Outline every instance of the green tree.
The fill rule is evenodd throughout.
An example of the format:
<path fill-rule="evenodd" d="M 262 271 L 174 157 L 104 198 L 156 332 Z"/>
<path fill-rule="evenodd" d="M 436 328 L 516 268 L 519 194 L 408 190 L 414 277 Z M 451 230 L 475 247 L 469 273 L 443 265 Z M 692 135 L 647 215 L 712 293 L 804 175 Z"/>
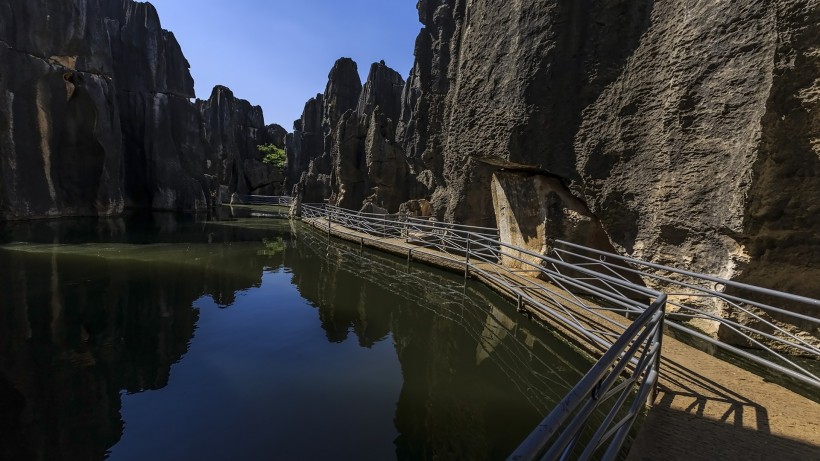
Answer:
<path fill-rule="evenodd" d="M 286 154 L 284 150 L 272 144 L 257 145 L 259 151 L 263 154 L 262 162 L 278 168 L 284 168 L 286 161 Z"/>

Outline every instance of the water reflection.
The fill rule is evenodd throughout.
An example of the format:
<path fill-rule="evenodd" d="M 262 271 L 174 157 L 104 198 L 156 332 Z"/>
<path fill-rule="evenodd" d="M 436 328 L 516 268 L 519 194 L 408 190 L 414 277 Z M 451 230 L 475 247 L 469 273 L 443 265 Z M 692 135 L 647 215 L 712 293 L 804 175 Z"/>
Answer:
<path fill-rule="evenodd" d="M 331 345 L 353 341 L 366 350 L 391 340 L 403 378 L 396 402 L 394 424 L 399 435 L 393 442 L 397 459 L 493 459 L 505 456 L 589 365 L 543 330 L 518 316 L 514 309 L 480 286 L 463 286 L 460 277 L 407 265 L 401 260 L 335 241 L 329 242 L 320 234 L 287 221 L 258 219 L 234 214 L 220 223 L 161 214 L 112 219 L 64 220 L 0 226 L 0 359 L 0 433 L 13 435 L 0 439 L 0 459 L 26 460 L 99 459 L 122 437 L 121 394 L 161 389 L 172 379 L 170 367 L 188 352 L 200 314 L 194 302 L 207 295 L 221 308 L 238 307 L 237 295 L 261 288 L 265 272 L 279 270 L 317 311 L 325 338 Z M 304 444 L 312 444 L 317 434 L 301 434 Z M 264 457 L 276 452 L 276 446 L 267 448 Z"/>
<path fill-rule="evenodd" d="M 194 333 L 198 313 L 192 306 L 194 300 L 208 294 L 224 307 L 233 304 L 236 292 L 260 285 L 262 268 L 282 263 L 276 257 L 257 253 L 258 245 L 266 231 L 179 221 L 172 215 L 157 214 L 149 217 L 47 221 L 4 225 L 0 234 L 5 244 L 0 253 L 0 307 L 0 433 L 20 436 L 0 440 L 0 458 L 21 460 L 102 459 L 107 449 L 119 440 L 123 427 L 120 415 L 120 391 L 134 392 L 165 387 L 171 366 L 183 356 Z"/>
<path fill-rule="evenodd" d="M 401 435 L 395 440 L 397 459 L 503 459 L 578 379 L 589 365 L 566 345 L 515 313 L 513 308 L 482 286 L 471 283 L 465 288 L 460 277 L 414 265 L 408 267 L 399 259 L 336 242 L 329 244 L 316 232 L 300 233 L 300 244 L 285 252 L 285 264 L 294 270 L 293 280 L 303 296 L 316 305 L 329 341 L 344 341 L 352 331 L 361 346 L 367 347 L 392 335 L 404 379 L 396 410 L 395 425 Z M 294 259 L 292 252 L 300 252 Z"/>

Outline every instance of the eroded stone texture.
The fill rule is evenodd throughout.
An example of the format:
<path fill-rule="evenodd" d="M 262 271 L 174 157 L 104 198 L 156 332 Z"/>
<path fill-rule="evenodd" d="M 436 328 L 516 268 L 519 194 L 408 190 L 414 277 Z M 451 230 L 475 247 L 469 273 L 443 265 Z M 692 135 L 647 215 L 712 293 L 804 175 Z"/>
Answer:
<path fill-rule="evenodd" d="M 193 96 L 193 82 L 185 59 L 172 33 L 162 29 L 155 9 L 149 4 L 130 1 L 73 0 L 62 2 L 7 0 L 0 5 L 0 177 L 0 219 L 22 219 L 50 216 L 118 214 L 125 207 L 183 210 L 202 210 L 214 200 L 215 182 L 204 175 L 207 147 L 202 134 L 199 113 L 188 100 Z"/>
<path fill-rule="evenodd" d="M 396 139 L 396 130 L 400 113 L 401 94 L 404 82 L 400 75 L 382 62 L 373 64 L 363 88 L 359 82 L 355 63 L 346 57 L 337 62 L 330 74 L 326 92 L 320 97 L 309 101 L 302 119 L 295 124 L 297 128 L 288 145 L 288 181 L 300 174 L 300 181 L 296 189 L 306 202 L 319 202 L 327 199 L 330 203 L 347 208 L 359 209 L 368 202 L 377 207 L 396 211 L 400 205 L 421 190 L 410 163 Z M 308 115 L 322 112 L 321 129 L 324 134 L 322 144 L 323 151 L 319 154 L 314 135 L 318 123 Z M 321 101 L 321 112 L 317 107 Z"/>
<path fill-rule="evenodd" d="M 324 93 L 309 101 L 305 108 L 299 128 L 294 124 L 294 139 L 298 133 L 299 139 L 287 145 L 291 148 L 288 154 L 288 161 L 293 158 L 293 169 L 287 166 L 292 176 L 300 178 L 296 189 L 302 196 L 306 203 L 322 202 L 328 199 L 332 192 L 333 161 L 331 157 L 337 138 L 334 134 L 341 119 L 347 112 L 356 109 L 362 88 L 356 63 L 349 58 L 341 58 L 335 63 L 328 76 L 328 82 Z"/>
<path fill-rule="evenodd" d="M 620 253 L 724 277 L 818 297 L 820 214 L 817 209 L 820 198 L 818 131 L 818 4 L 817 0 L 725 2 L 672 1 L 668 2 L 557 2 L 550 0 L 523 2 L 421 0 L 418 9 L 424 27 L 416 42 L 416 62 L 404 91 L 398 137 L 407 156 L 424 165 L 417 177 L 431 188 L 434 207 L 446 209 L 445 219 L 464 222 L 492 220 L 491 179 L 498 168 L 559 177 L 599 224 L 599 230 Z M 519 215 L 536 216 L 549 205 L 549 194 L 519 201 Z M 705 306 L 721 313 L 721 306 Z"/>
<path fill-rule="evenodd" d="M 433 202 L 446 206 L 447 219 L 469 218 L 475 222 L 491 222 L 493 218 L 489 183 L 491 175 L 473 163 L 478 162 L 510 168 L 536 169 L 568 179 L 577 177 L 573 143 L 584 109 L 617 74 L 647 26 L 650 8 L 646 2 L 557 2 L 548 0 L 529 2 L 477 2 L 431 0 L 419 2 L 420 21 L 425 25 L 416 42 L 416 62 L 405 90 L 400 135 L 408 155 L 420 159 L 429 170 L 437 188 Z"/>
<path fill-rule="evenodd" d="M 621 251 L 643 259 L 814 297 L 820 297 L 820 239 L 820 179 L 820 158 L 812 144 L 818 133 L 818 99 L 811 96 L 816 90 L 818 70 L 818 3 L 814 1 L 754 1 L 739 3 L 658 3 L 653 7 L 652 25 L 617 81 L 589 108 L 575 144 L 581 180 L 572 189 L 582 195 Z M 727 316 L 726 306 L 714 305 L 703 307 Z M 722 337 L 733 337 L 730 332 L 718 331 Z"/>
<path fill-rule="evenodd" d="M 214 175 L 222 185 L 226 185 L 229 191 L 242 194 L 283 195 L 283 174 L 282 169 L 263 163 L 258 146 L 270 143 L 282 147 L 287 133 L 277 125 L 265 126 L 261 107 L 252 105 L 247 101 L 235 97 L 231 90 L 223 86 L 216 86 L 208 100 L 196 102 L 201 114 L 206 138 L 211 149 L 211 155 L 206 161 L 209 173 Z"/>
<path fill-rule="evenodd" d="M 272 144 L 280 148 L 284 149 L 285 147 L 286 138 L 288 134 L 287 130 L 281 126 L 277 124 L 266 125 L 263 134 L 263 144 Z"/>
<path fill-rule="evenodd" d="M 102 1 L 98 0 L 58 2 L 8 0 L 0 5 L 0 200 L 0 219 L 22 219 L 50 216 L 118 214 L 125 207 L 180 211 L 203 210 L 217 202 L 220 181 L 230 191 L 282 194 L 282 172 L 262 163 L 256 145 L 268 141 L 283 146 L 286 133 L 280 126 L 264 127 L 261 109 L 234 97 L 227 88 L 218 87 L 202 111 L 189 101 L 195 94 L 188 64 L 173 34 L 163 29 L 152 5 L 128 0 Z"/>
<path fill-rule="evenodd" d="M 194 97 L 193 80 L 190 75 L 188 63 L 172 33 L 162 29 L 156 10 L 148 3 L 136 3 L 130 0 L 122 0 L 117 8 L 117 2 L 109 2 L 105 21 L 109 35 L 112 39 L 111 51 L 114 58 L 114 77 L 117 87 L 117 100 L 120 110 L 120 122 L 123 134 L 124 182 L 123 189 L 127 207 L 180 211 L 201 210 L 208 207 L 216 195 L 211 183 L 204 178 L 204 168 L 208 147 L 204 139 L 198 111 L 188 100 Z"/>
<path fill-rule="evenodd" d="M 585 204 L 572 194 L 559 178 L 535 173 L 524 173 L 500 171 L 493 174 L 491 187 L 500 240 L 504 243 L 516 246 L 544 256 L 549 255 L 557 239 L 573 242 L 583 242 L 587 245 L 606 251 L 614 251 L 597 218 L 591 214 Z M 502 257 L 502 263 L 514 269 L 532 269 L 541 265 L 540 258 L 517 252 L 513 257 Z"/>
<path fill-rule="evenodd" d="M 0 4 L 0 220 L 67 215 L 115 214 L 123 209 L 123 200 L 120 186 L 121 148 L 118 107 L 110 102 L 115 98 L 115 86 L 112 81 L 113 66 L 108 37 L 103 22 L 92 11 L 101 9 L 101 2 L 93 0 L 87 2 L 87 8 L 77 8 L 74 2 L 59 2 L 8 0 Z"/>
<path fill-rule="evenodd" d="M 323 94 L 317 94 L 315 98 L 312 98 L 306 102 L 301 118 L 294 122 L 293 133 L 287 136 L 285 148 L 287 157 L 286 178 L 286 190 L 292 190 L 299 182 L 303 173 L 308 170 L 311 160 L 320 156 L 323 152 L 322 118 L 323 110 Z"/>

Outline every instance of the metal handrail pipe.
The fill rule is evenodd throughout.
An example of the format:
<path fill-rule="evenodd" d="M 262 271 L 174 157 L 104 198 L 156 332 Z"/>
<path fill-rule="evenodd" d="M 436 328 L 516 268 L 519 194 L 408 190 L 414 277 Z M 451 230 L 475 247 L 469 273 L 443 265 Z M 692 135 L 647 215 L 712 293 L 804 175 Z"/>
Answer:
<path fill-rule="evenodd" d="M 572 278 L 560 273 L 548 272 L 543 267 L 534 266 L 539 272 L 550 276 L 553 281 L 561 288 L 565 289 L 558 280 L 576 288 L 581 289 L 621 307 L 626 311 L 634 313 L 641 313 L 646 307 L 644 304 L 624 296 L 616 297 L 609 292 L 600 288 L 577 279 Z M 612 320 L 597 313 L 597 309 L 593 309 L 584 304 L 578 304 L 583 309 L 600 318 L 623 327 L 624 326 L 612 321 Z M 577 303 L 557 293 L 551 292 L 566 301 L 577 305 Z M 525 288 L 532 289 L 541 290 L 546 288 L 535 285 L 530 285 Z M 505 272 L 512 273 L 509 269 L 501 269 Z M 480 269 L 473 268 L 473 269 L 485 273 L 487 272 Z"/>
<path fill-rule="evenodd" d="M 338 210 L 339 212 L 358 217 L 371 217 L 379 219 L 388 219 L 385 217 L 395 217 L 399 219 L 389 221 L 396 222 L 406 222 L 399 220 L 403 217 L 410 222 L 416 222 L 420 224 L 430 222 L 420 218 L 404 215 L 400 213 L 388 213 L 384 214 L 378 213 L 357 212 L 330 205 L 325 205 L 329 209 Z M 471 230 L 471 229 L 492 231 L 497 234 L 497 229 L 488 227 L 474 226 L 454 223 L 442 222 L 437 221 L 438 227 L 446 227 L 453 230 Z"/>
<path fill-rule="evenodd" d="M 707 288 L 655 274 L 648 273 L 640 270 L 628 267 L 615 265 L 607 262 L 563 250 L 556 249 L 556 252 L 560 252 L 609 267 L 615 267 L 623 271 L 646 277 L 698 291 L 716 297 L 732 301 L 745 303 L 758 308 L 788 316 L 793 318 L 810 322 L 820 324 L 820 318 L 813 317 L 780 308 L 766 304 L 717 291 Z M 789 293 L 774 291 L 783 295 L 790 295 Z M 704 277 L 699 278 L 713 281 Z"/>
<path fill-rule="evenodd" d="M 636 415 L 639 409 L 647 399 L 650 393 L 653 389 L 658 380 L 659 374 L 658 369 L 650 368 L 646 381 L 644 385 L 640 387 L 639 392 L 635 399 L 633 400 L 633 404 L 629 411 L 630 415 Z M 631 424 L 621 427 L 612 439 L 607 450 L 603 455 L 601 459 L 606 461 L 615 459 L 623 444 L 631 428 Z"/>
<path fill-rule="evenodd" d="M 736 321 L 698 310 L 698 309 L 682 304 L 674 302 L 669 302 L 669 304 L 695 313 L 693 314 L 677 312 L 674 314 L 679 317 L 707 319 L 746 331 L 753 332 L 768 339 L 800 349 L 813 354 L 820 354 L 820 348 L 811 344 L 788 331 L 778 327 L 776 325 L 749 312 L 744 309 L 737 308 L 751 315 L 765 324 L 773 328 L 778 332 L 787 336 L 796 342 L 789 341 L 785 338 L 776 336 L 740 323 Z"/>
<path fill-rule="evenodd" d="M 455 226 L 455 229 L 474 229 L 486 231 L 490 231 L 496 234 L 498 233 L 498 229 L 494 227 L 475 226 L 471 225 L 462 224 L 436 221 L 442 224 L 449 226 Z M 407 216 L 407 220 L 411 222 L 429 222 L 429 220 L 421 217 L 411 216 Z"/>
<path fill-rule="evenodd" d="M 535 458 L 546 448 L 550 438 L 566 420 L 570 415 L 594 389 L 599 381 L 605 376 L 614 362 L 619 359 L 623 351 L 627 348 L 639 331 L 649 324 L 666 301 L 666 294 L 661 294 L 624 332 L 620 338 L 615 342 L 592 368 L 567 395 L 542 421 L 507 459 L 515 461 Z"/>
<path fill-rule="evenodd" d="M 611 298 L 611 293 L 599 287 L 587 283 L 583 281 L 566 275 L 556 271 L 550 271 L 543 267 L 531 265 L 535 271 L 552 277 L 556 277 L 560 280 L 574 287 L 579 288 L 592 294 L 599 296 L 612 302 L 617 303 L 622 307 L 629 309 L 631 307 L 633 312 L 641 312 L 646 308 L 645 304 L 624 296 L 622 299 Z M 642 295 L 647 295 L 655 297 L 661 293 L 653 293 L 649 294 L 643 291 L 633 290 Z M 528 263 L 527 261 L 510 256 L 509 257 L 523 263 Z M 503 271 L 515 274 L 511 271 L 501 266 Z M 624 304 L 624 300 L 632 304 Z M 632 289 L 632 287 L 626 286 L 624 287 Z M 572 269 L 577 271 L 577 268 Z"/>
<path fill-rule="evenodd" d="M 629 287 L 635 291 L 646 295 L 652 297 L 658 296 L 661 292 L 620 279 L 619 279 L 569 263 L 520 248 L 501 242 L 496 242 L 502 247 L 508 248 L 519 253 L 538 258 L 545 262 L 560 266 L 564 268 L 572 270 L 620 285 L 624 287 Z M 504 254 L 505 256 L 514 257 L 510 255 Z"/>
<path fill-rule="evenodd" d="M 807 304 L 811 306 L 820 308 L 820 300 L 784 292 L 733 281 L 703 274 L 653 263 L 602 251 L 560 240 L 554 241 L 563 245 L 609 257 L 613 257 L 617 259 L 635 264 L 642 265 L 679 274 L 702 279 L 734 287 L 772 296 L 779 297 L 793 301 Z"/>

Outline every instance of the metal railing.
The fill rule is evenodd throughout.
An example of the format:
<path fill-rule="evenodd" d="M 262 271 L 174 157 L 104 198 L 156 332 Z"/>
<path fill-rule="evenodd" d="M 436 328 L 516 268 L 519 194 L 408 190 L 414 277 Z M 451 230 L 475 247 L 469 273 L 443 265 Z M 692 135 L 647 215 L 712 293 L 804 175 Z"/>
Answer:
<path fill-rule="evenodd" d="M 356 249 L 343 245 L 323 246 L 319 236 L 306 233 L 301 240 L 318 256 L 332 255 L 331 259 L 339 268 L 380 286 L 384 284 L 386 273 L 395 283 L 403 286 L 391 291 L 410 301 L 421 309 L 425 309 L 460 326 L 477 343 L 485 347 L 487 325 L 497 325 L 512 334 L 504 312 L 494 307 L 492 301 L 479 291 L 464 288 L 451 278 L 418 271 L 401 271 L 384 256 L 361 253 L 361 249 Z M 544 415 L 551 409 L 551 403 L 560 401 L 565 389 L 571 389 L 575 384 L 575 380 L 569 381 L 560 373 L 553 371 L 556 364 L 560 364 L 557 368 L 572 370 L 577 376 L 582 376 L 586 370 L 579 369 L 576 364 L 564 359 L 548 344 L 534 336 L 527 335 L 526 339 L 509 333 L 492 351 L 495 364 L 498 368 L 530 403 L 533 407 Z M 542 353 L 532 354 L 535 347 L 539 347 Z M 498 349 L 504 349 L 507 353 L 501 353 Z"/>
<path fill-rule="evenodd" d="M 228 196 L 223 196 L 223 204 L 261 205 L 282 206 L 291 206 L 293 198 L 286 196 L 273 196 L 249 195 L 237 194 L 235 193 Z"/>
<path fill-rule="evenodd" d="M 449 224 L 398 215 L 384 215 L 353 212 L 322 204 L 302 204 L 302 217 L 311 220 L 315 226 L 329 231 L 345 229 L 380 238 L 395 238 L 436 250 L 450 260 L 463 263 L 465 278 L 471 274 L 517 300 L 519 310 L 526 304 L 605 350 L 604 356 L 559 405 L 560 414 L 551 413 L 514 454 L 514 459 L 534 459 L 549 447 L 562 446 L 558 453 L 550 447 L 549 456 L 574 456 L 576 446 L 584 446 L 583 456 L 589 457 L 605 448 L 604 460 L 618 453 L 629 430 L 655 388 L 659 365 L 665 295 L 637 284 L 500 242 L 495 229 Z M 589 433 L 587 423 L 593 417 L 599 420 L 595 433 Z M 613 313 L 634 315 L 639 318 L 633 322 Z"/>
<path fill-rule="evenodd" d="M 341 208 L 324 204 L 302 204 L 302 217 L 320 217 L 334 223 L 369 235 L 386 238 L 400 238 L 422 247 L 432 248 L 447 254 L 467 254 L 470 241 L 479 237 L 495 241 L 498 237 L 498 229 L 441 222 L 430 218 L 424 219 L 401 213 L 390 214 L 367 213 L 348 210 Z"/>
<path fill-rule="evenodd" d="M 672 321 L 666 323 L 670 328 L 708 343 L 719 349 L 816 388 L 820 388 L 820 375 L 806 367 L 794 356 L 804 356 L 815 360 L 820 359 L 820 339 L 810 333 L 820 329 L 820 300 L 790 294 L 643 261 L 558 240 L 550 253 L 556 258 L 625 280 L 627 275 L 638 276 L 652 286 L 667 293 L 669 306 L 667 310 Z M 699 330 L 708 326 L 717 331 L 723 341 L 715 339 Z M 792 311 L 798 310 L 814 313 L 810 315 Z M 787 310 L 781 307 L 787 305 L 794 310 Z"/>
<path fill-rule="evenodd" d="M 749 361 L 780 376 L 785 376 L 815 388 L 820 388 L 820 375 L 816 364 L 813 369 L 807 363 L 820 359 L 820 341 L 813 332 L 820 328 L 820 301 L 630 258 L 563 241 L 555 241 L 548 258 L 499 242 L 495 229 L 463 226 L 433 222 L 411 217 L 358 213 L 331 207 L 322 205 L 307 212 L 318 213 L 343 226 L 375 236 L 404 238 L 408 241 L 452 255 L 466 256 L 466 261 L 495 263 L 504 258 L 506 262 L 523 266 L 518 272 L 539 276 L 570 292 L 577 290 L 579 283 L 598 285 L 617 297 L 635 297 L 634 287 L 624 291 L 622 284 L 630 286 L 641 280 L 668 295 L 669 328 L 711 345 L 717 349 Z M 570 280 L 559 280 L 528 266 L 550 264 L 551 259 L 571 264 L 562 267 L 566 276 L 572 268 L 585 268 L 591 271 L 587 273 L 575 272 Z M 555 314 L 558 320 L 576 326 L 585 337 L 604 347 L 615 341 L 611 334 L 585 330 L 569 313 Z M 501 282 L 509 271 L 487 266 L 481 268 L 487 277 Z M 721 341 L 701 331 L 704 327 L 719 331 Z M 551 295 L 556 306 L 572 297 Z M 522 302 L 535 303 L 533 299 L 522 295 Z M 580 305 L 584 303 L 572 298 L 572 303 Z M 476 265 L 469 265 L 468 270 L 476 270 Z M 794 355 L 808 357 L 808 362 Z M 630 309 L 608 309 L 623 312 Z"/>
<path fill-rule="evenodd" d="M 657 383 L 662 344 L 664 308 L 666 300 L 663 294 L 642 314 L 637 318 L 575 387 L 544 419 L 510 456 L 508 460 L 526 460 L 589 459 L 603 447 L 607 447 L 599 459 L 611 460 L 616 458 L 628 434 L 632 422 L 642 409 Z M 616 400 L 592 436 L 587 439 L 580 454 L 576 448 L 589 419 L 602 404 L 611 399 Z M 638 357 L 638 362 L 631 370 L 627 367 L 632 357 Z M 634 397 L 627 411 L 622 412 L 625 402 L 629 397 Z M 630 395 L 632 386 L 637 386 L 637 396 Z M 629 374 L 624 378 L 624 371 Z"/>

